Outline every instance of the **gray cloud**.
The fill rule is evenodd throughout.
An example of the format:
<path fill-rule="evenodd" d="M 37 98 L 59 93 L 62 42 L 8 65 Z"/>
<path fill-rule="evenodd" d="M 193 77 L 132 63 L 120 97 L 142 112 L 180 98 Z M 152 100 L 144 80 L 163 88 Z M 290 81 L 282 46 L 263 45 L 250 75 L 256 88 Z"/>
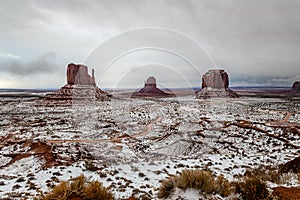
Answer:
<path fill-rule="evenodd" d="M 39 56 L 34 59 L 27 61 L 29 60 L 22 59 L 19 57 L 8 54 L 6 54 L 1 57 L 7 56 L 6 60 L 1 60 L 6 62 L 2 63 L 1 71 L 20 76 L 26 76 L 39 74 L 44 73 L 51 73 L 55 72 L 58 68 L 57 64 L 55 62 L 55 53 L 51 52 L 50 52 L 43 55 Z"/>
<path fill-rule="evenodd" d="M 30 75 L 34 75 L 42 73 L 51 73 L 56 71 L 58 67 L 56 63 L 54 62 L 55 56 L 55 54 L 51 52 L 44 55 L 38 57 L 33 60 L 24 63 L 19 59 L 14 61 L 7 69 L 7 71 L 13 74 L 25 76 Z"/>
<path fill-rule="evenodd" d="M 156 1 L 136 0 L 123 1 L 119 0 L 85 1 L 76 0 L 62 1 L 54 1 L 48 0 L 44 1 L 30 0 L 26 1 L 8 0 L 2 0 L 0 10 L 0 52 L 6 55 L 14 55 L 27 61 L 26 65 L 17 61 L 8 69 L 0 65 L 0 71 L 16 71 L 16 76 L 21 75 L 31 77 L 27 80 L 34 80 L 37 73 L 55 73 L 46 65 L 52 62 L 48 57 L 40 58 L 41 52 L 56 52 L 55 62 L 59 73 L 65 75 L 65 65 L 71 62 L 83 62 L 96 47 L 114 35 L 139 27 L 162 27 L 177 30 L 190 36 L 205 46 L 219 66 L 226 69 L 235 84 L 269 84 L 290 85 L 293 80 L 298 79 L 300 72 L 300 47 L 300 22 L 300 2 L 296 0 L 248 0 L 244 1 L 234 0 L 188 0 L 184 1 L 178 0 L 160 0 Z M 5 57 L 0 55 L 0 63 L 6 63 L 13 58 Z M 180 46 L 179 41 L 174 41 L 175 46 Z M 197 56 L 196 52 L 191 52 L 191 56 Z"/>

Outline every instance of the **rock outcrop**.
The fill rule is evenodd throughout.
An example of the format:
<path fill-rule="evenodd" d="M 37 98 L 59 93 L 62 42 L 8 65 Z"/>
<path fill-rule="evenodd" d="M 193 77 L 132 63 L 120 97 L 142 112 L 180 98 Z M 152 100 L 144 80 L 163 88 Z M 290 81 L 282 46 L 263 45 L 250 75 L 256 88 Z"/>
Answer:
<path fill-rule="evenodd" d="M 292 90 L 295 91 L 300 92 L 300 82 L 294 82 L 292 86 Z"/>
<path fill-rule="evenodd" d="M 143 88 L 138 91 L 133 93 L 131 97 L 135 98 L 136 97 L 170 97 L 175 96 L 175 95 L 171 93 L 167 93 L 163 91 L 158 88 L 157 87 L 156 83 L 156 79 L 152 76 L 146 80 L 145 85 Z"/>
<path fill-rule="evenodd" d="M 228 75 L 224 70 L 218 69 L 213 69 L 204 74 L 202 78 L 202 86 L 201 90 L 197 92 L 197 97 L 200 98 L 207 98 L 222 97 L 226 97 L 235 98 L 239 96 L 229 88 L 229 79 Z"/>
<path fill-rule="evenodd" d="M 109 100 L 111 96 L 107 93 L 98 88 L 96 85 L 94 74 L 94 70 L 92 68 L 92 75 L 91 77 L 88 73 L 88 67 L 81 64 L 74 64 L 72 63 L 68 65 L 67 70 L 67 84 L 62 87 L 57 91 L 46 95 L 46 100 L 50 100 L 65 101 L 72 103 L 72 101 L 77 100 Z"/>
<path fill-rule="evenodd" d="M 94 69 L 92 69 L 92 78 L 88 73 L 88 67 L 81 64 L 79 64 L 77 65 L 72 63 L 68 65 L 67 70 L 67 84 L 70 85 L 89 85 L 96 86 L 94 74 Z"/>

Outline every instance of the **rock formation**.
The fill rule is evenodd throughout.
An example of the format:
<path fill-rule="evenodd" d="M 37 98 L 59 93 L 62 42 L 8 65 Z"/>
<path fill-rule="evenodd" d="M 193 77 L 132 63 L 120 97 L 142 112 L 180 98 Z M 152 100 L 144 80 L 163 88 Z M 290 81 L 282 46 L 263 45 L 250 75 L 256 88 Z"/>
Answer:
<path fill-rule="evenodd" d="M 235 98 L 239 96 L 236 93 L 229 89 L 229 79 L 228 75 L 224 70 L 218 69 L 213 69 L 204 74 L 202 78 L 202 86 L 201 90 L 197 92 L 197 97 L 200 98 L 205 98 L 222 97 L 226 97 Z"/>
<path fill-rule="evenodd" d="M 294 82 L 292 86 L 292 90 L 295 91 L 299 92 L 298 91 L 300 92 L 300 82 Z"/>
<path fill-rule="evenodd" d="M 94 70 L 92 68 L 92 75 L 91 77 L 88 73 L 88 67 L 81 64 L 74 64 L 72 63 L 68 65 L 67 70 L 67 84 L 65 85 L 57 91 L 53 93 L 47 94 L 46 97 L 47 100 L 61 100 L 65 101 L 84 100 L 98 99 L 99 100 L 109 100 L 111 96 L 107 93 L 98 88 L 96 85 L 94 74 Z"/>
<path fill-rule="evenodd" d="M 82 64 L 77 65 L 72 63 L 68 65 L 67 70 L 67 84 L 72 85 L 89 85 L 96 86 L 94 74 L 94 69 L 92 69 L 92 77 L 88 74 L 88 70 L 87 66 L 81 65 Z"/>
<path fill-rule="evenodd" d="M 170 97 L 175 96 L 175 95 L 171 93 L 167 93 L 163 91 L 158 88 L 157 87 L 156 83 L 156 79 L 152 76 L 146 80 L 145 85 L 143 88 L 138 91 L 133 93 L 131 97 Z"/>

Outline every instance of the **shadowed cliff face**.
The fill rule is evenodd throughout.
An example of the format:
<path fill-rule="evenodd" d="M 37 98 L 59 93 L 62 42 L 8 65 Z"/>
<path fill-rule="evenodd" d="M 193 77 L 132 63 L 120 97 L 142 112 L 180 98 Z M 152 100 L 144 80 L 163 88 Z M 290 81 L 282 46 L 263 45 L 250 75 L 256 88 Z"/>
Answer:
<path fill-rule="evenodd" d="M 235 98 L 239 96 L 236 93 L 229 89 L 229 77 L 227 73 L 223 70 L 219 69 L 213 69 L 204 74 L 202 78 L 202 89 L 198 92 L 197 93 L 197 97 L 200 98 L 205 98 L 222 97 L 226 97 Z"/>
<path fill-rule="evenodd" d="M 292 88 L 292 90 L 296 91 L 300 91 L 300 82 L 294 82 Z"/>

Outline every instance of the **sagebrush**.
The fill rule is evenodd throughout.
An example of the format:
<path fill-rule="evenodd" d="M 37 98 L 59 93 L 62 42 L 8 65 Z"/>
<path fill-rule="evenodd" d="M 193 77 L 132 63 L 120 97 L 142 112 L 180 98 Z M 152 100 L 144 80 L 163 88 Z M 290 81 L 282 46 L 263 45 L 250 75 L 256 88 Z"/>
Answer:
<path fill-rule="evenodd" d="M 222 176 L 215 177 L 210 171 L 204 170 L 196 170 L 183 170 L 180 175 L 168 178 L 162 181 L 158 194 L 158 198 L 166 198 L 170 196 L 176 187 L 183 190 L 190 189 L 200 190 L 203 194 L 218 194 L 224 197 L 229 196 L 232 192 L 232 187 L 230 183 Z"/>
<path fill-rule="evenodd" d="M 52 189 L 49 193 L 43 194 L 42 194 L 37 198 L 35 199 L 40 200 L 66 200 L 74 198 L 85 200 L 113 200 L 114 198 L 111 192 L 104 187 L 103 187 L 101 183 L 97 181 L 89 181 L 83 174 L 72 180 L 68 181 L 63 181 Z"/>

